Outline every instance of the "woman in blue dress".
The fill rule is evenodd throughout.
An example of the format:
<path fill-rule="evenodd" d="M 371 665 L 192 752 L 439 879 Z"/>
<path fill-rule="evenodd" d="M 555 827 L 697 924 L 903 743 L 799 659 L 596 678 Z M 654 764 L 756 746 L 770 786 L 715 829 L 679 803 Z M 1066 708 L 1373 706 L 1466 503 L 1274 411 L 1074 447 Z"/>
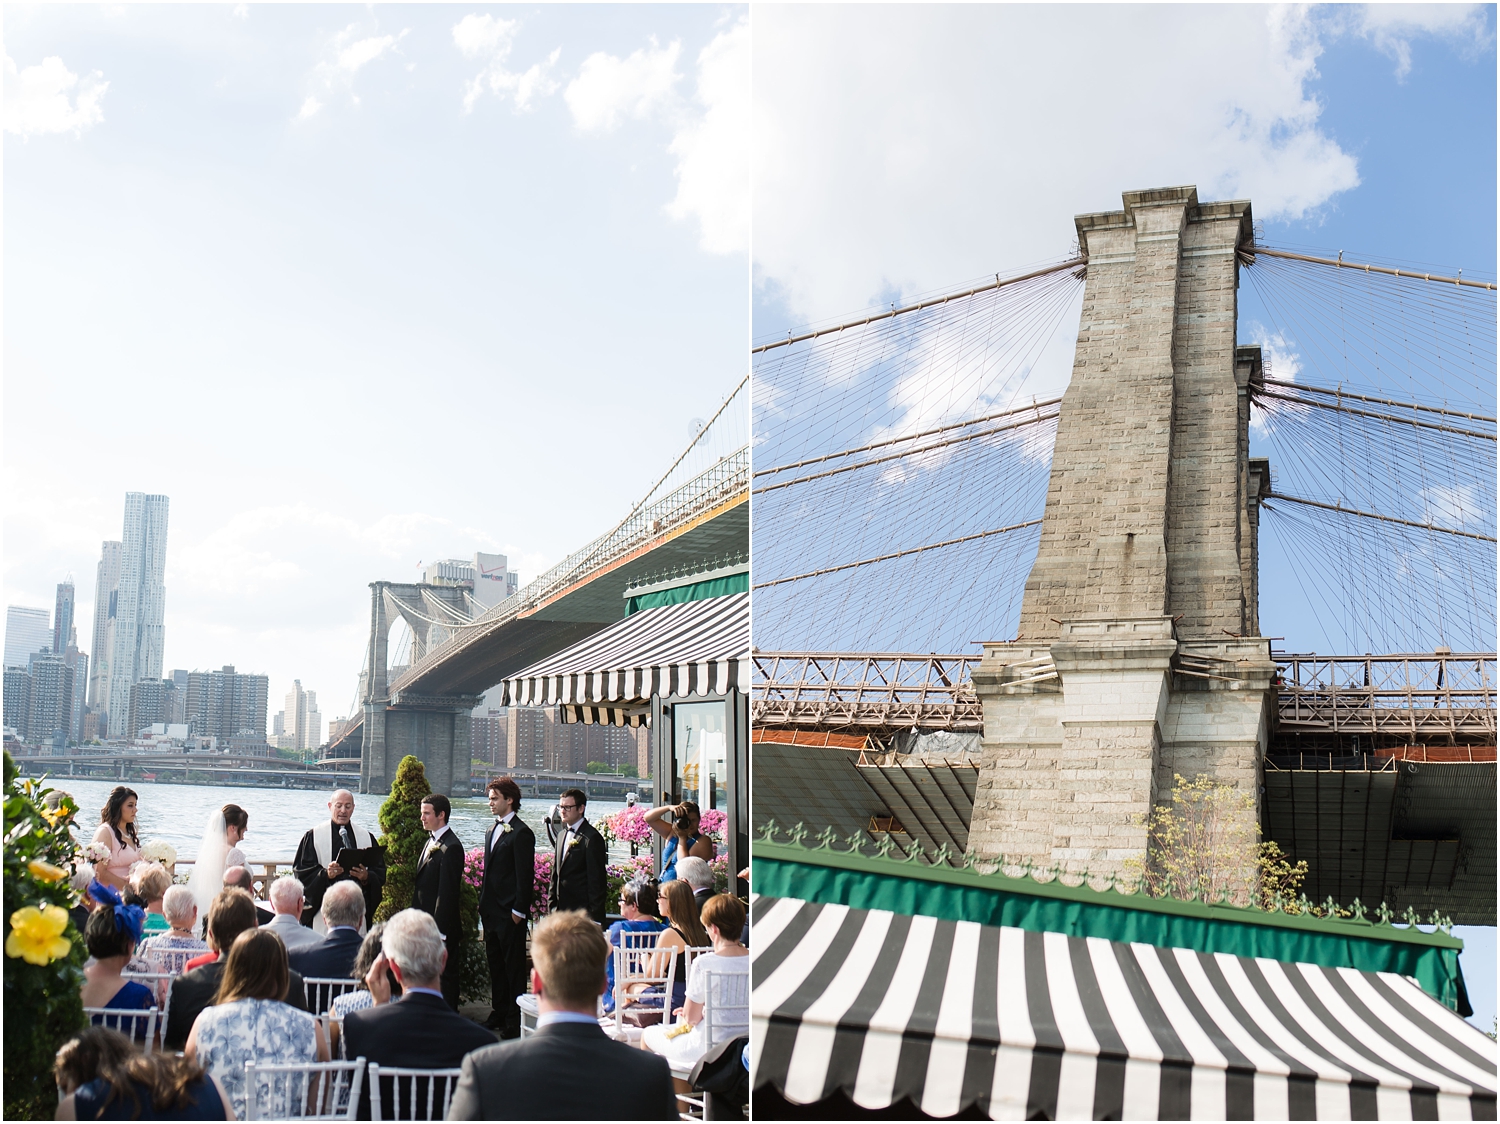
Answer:
<path fill-rule="evenodd" d="M 89 894 L 99 905 L 90 915 L 85 928 L 85 944 L 95 963 L 87 967 L 81 995 L 84 1007 L 140 1011 L 157 1006 L 152 989 L 138 982 L 124 980 L 121 975 L 140 940 L 145 911 L 137 905 L 126 905 L 114 889 L 96 880 L 89 885 Z M 96 1013 L 91 1018 L 92 1024 L 106 1026 L 141 1040 L 145 1039 L 146 1021 L 116 1018 Z"/>
<path fill-rule="evenodd" d="M 605 936 L 613 948 L 621 947 L 623 933 L 658 933 L 668 926 L 660 919 L 655 882 L 633 882 L 626 885 L 621 891 L 621 913 L 625 919 L 610 926 Z M 604 1009 L 608 1012 L 614 1011 L 615 958 L 612 952 L 606 963 L 608 986 L 604 996 Z"/>
<path fill-rule="evenodd" d="M 689 855 L 711 861 L 714 857 L 713 839 L 699 830 L 700 810 L 694 801 L 685 801 L 674 806 L 664 806 L 652 809 L 645 814 L 644 819 L 654 832 L 665 840 L 659 882 L 664 885 L 676 878 L 676 863 L 678 858 Z"/>

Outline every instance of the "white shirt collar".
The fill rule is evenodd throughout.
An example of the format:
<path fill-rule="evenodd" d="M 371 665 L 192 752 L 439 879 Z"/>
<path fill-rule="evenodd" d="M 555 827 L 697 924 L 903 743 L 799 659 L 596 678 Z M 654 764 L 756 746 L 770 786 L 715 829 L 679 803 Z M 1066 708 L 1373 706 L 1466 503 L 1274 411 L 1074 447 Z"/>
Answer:
<path fill-rule="evenodd" d="M 501 817 L 498 818 L 501 823 L 508 823 L 515 817 L 516 813 L 512 811 Z"/>
<path fill-rule="evenodd" d="M 430 836 L 432 842 L 437 843 L 439 840 L 441 835 L 447 831 L 446 824 L 444 827 L 431 831 Z"/>

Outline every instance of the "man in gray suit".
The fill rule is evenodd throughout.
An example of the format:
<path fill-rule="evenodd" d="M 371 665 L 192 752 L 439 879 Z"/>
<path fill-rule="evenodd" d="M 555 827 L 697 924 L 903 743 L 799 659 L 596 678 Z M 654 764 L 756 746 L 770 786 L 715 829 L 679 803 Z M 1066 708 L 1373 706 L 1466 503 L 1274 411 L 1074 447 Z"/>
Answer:
<path fill-rule="evenodd" d="M 322 937 L 310 928 L 302 926 L 301 921 L 305 898 L 304 888 L 301 881 L 290 875 L 284 875 L 272 882 L 267 895 L 275 912 L 271 921 L 264 926 L 280 937 L 289 954 L 322 944 Z"/>
<path fill-rule="evenodd" d="M 533 930 L 531 987 L 539 1002 L 538 1030 L 528 1037 L 477 1050 L 465 1056 L 449 1112 L 449 1120 L 676 1120 L 679 1115 L 667 1059 L 610 1039 L 598 1025 L 597 1003 L 606 986 L 605 963 L 611 949 L 599 928 L 581 910 L 548 914 Z"/>

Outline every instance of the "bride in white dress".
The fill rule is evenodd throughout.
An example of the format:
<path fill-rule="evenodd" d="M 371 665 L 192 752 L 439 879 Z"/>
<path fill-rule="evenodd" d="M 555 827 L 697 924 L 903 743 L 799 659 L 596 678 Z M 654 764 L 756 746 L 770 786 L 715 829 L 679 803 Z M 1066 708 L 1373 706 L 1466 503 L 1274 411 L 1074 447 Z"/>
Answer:
<path fill-rule="evenodd" d="M 223 886 L 223 879 L 230 847 L 226 832 L 226 823 L 223 808 L 215 808 L 210 813 L 188 883 L 198 910 L 199 925 L 205 929 L 210 905 Z"/>

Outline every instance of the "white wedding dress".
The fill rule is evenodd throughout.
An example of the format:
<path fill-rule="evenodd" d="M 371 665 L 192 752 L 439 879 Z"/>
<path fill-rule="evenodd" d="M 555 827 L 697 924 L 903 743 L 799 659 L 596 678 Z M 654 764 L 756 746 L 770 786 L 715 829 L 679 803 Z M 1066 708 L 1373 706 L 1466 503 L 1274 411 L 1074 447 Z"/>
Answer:
<path fill-rule="evenodd" d="M 206 924 L 209 908 L 215 896 L 221 891 L 229 847 L 227 839 L 226 822 L 221 808 L 215 808 L 210 813 L 188 883 L 198 909 L 198 924 L 195 929 L 201 934 L 206 931 Z"/>

